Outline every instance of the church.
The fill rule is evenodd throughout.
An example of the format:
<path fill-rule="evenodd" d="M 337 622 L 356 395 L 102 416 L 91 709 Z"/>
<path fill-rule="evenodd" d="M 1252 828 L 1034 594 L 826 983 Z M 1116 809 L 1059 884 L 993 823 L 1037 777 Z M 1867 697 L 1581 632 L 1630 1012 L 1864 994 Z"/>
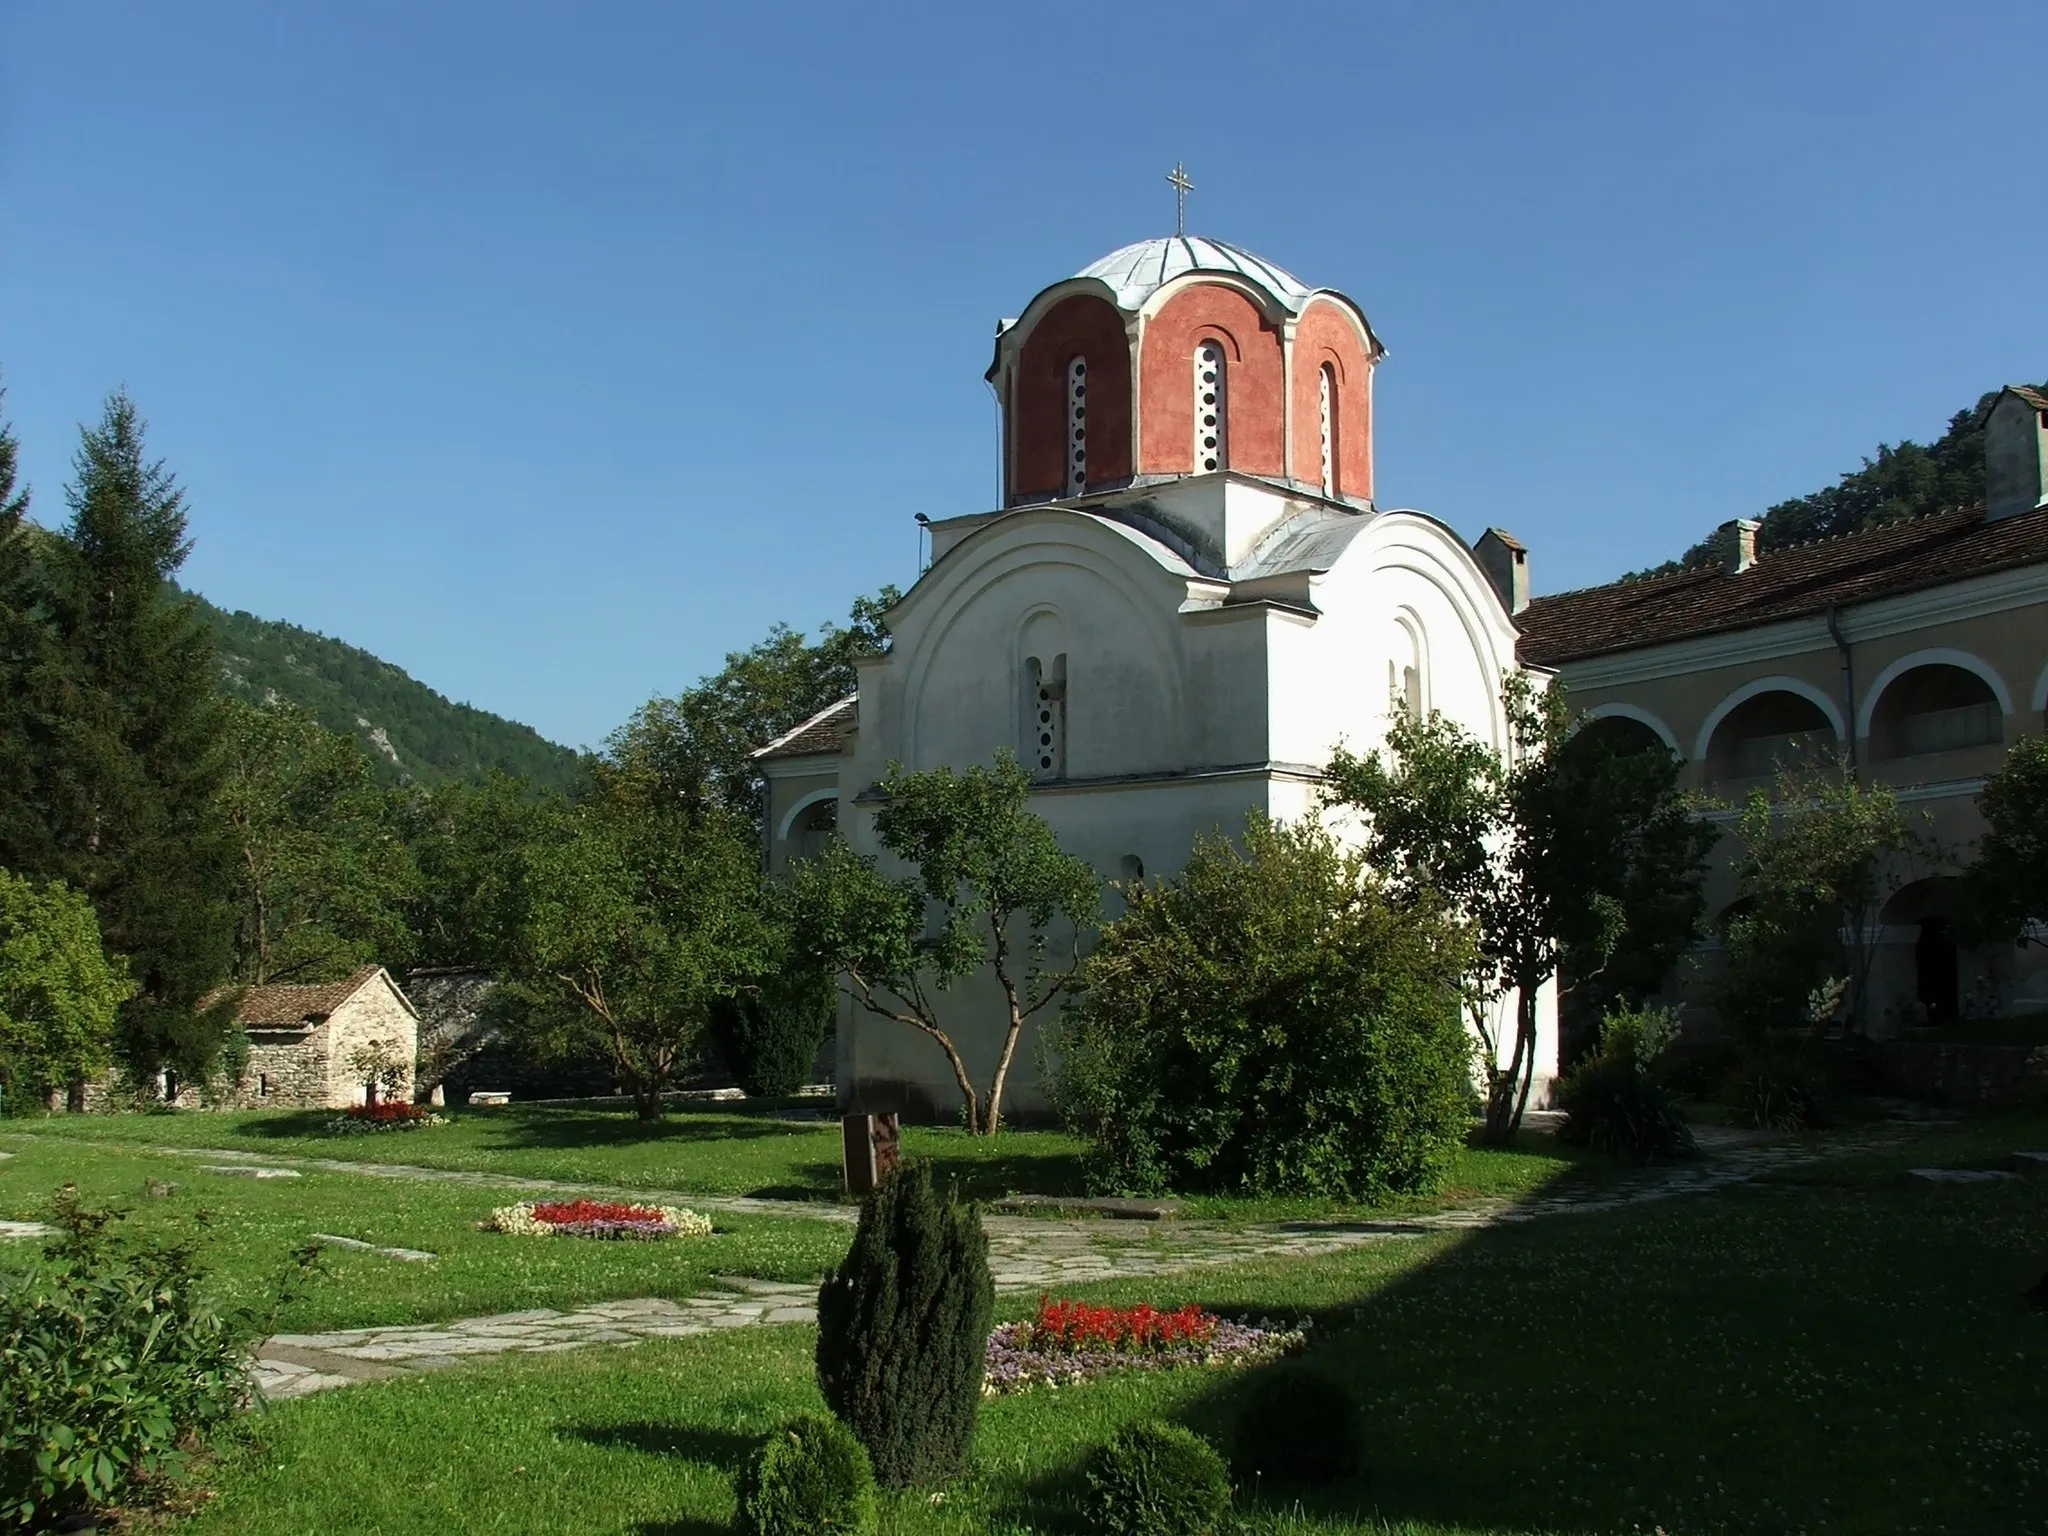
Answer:
<path fill-rule="evenodd" d="M 930 562 L 888 617 L 890 650 L 861 664 L 857 693 L 762 749 L 771 869 L 813 852 L 836 830 L 860 853 L 875 854 L 873 787 L 889 769 L 986 764 L 1008 747 L 1036 781 L 1031 809 L 1107 880 L 1175 875 L 1201 832 L 1237 833 L 1251 812 L 1288 820 L 1317 814 L 1321 769 L 1340 742 L 1361 753 L 1380 745 L 1393 710 L 1439 711 L 1497 748 L 1505 744 L 1502 684 L 1519 663 L 1509 595 L 1521 588 L 1522 546 L 1494 531 L 1472 546 L 1426 512 L 1378 508 L 1373 489 L 1375 371 L 1385 351 L 1359 304 L 1232 244 L 1182 234 L 1131 244 L 1044 288 L 997 328 L 987 379 L 1000 405 L 1003 492 L 997 508 L 927 517 Z M 958 1100 L 944 1055 L 922 1034 L 841 1003 L 836 1079 L 847 1107 L 949 1118 Z M 1001 1036 L 996 995 L 968 983 L 948 995 L 970 1071 L 985 1081 Z M 1005 1108 L 1018 1117 L 1046 1113 L 1042 1052 L 1027 1034 Z M 1535 1098 L 1542 1103 L 1556 1069 L 1555 999 L 1545 996 Z"/>

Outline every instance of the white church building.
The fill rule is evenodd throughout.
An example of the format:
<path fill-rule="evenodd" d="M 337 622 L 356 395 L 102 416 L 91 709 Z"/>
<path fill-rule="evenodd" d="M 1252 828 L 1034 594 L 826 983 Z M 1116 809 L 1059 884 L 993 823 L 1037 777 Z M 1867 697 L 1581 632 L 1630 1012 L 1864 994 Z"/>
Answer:
<path fill-rule="evenodd" d="M 1250 811 L 1288 820 L 1317 814 L 1321 768 L 1338 742 L 1362 752 L 1380 744 L 1394 708 L 1440 711 L 1480 738 L 1503 746 L 1502 682 L 1517 660 L 1510 605 L 1525 583 L 1520 545 L 1491 531 L 1475 548 L 1428 514 L 1373 503 L 1373 376 L 1384 350 L 1359 306 L 1231 244 L 1179 235 L 1132 244 L 1047 287 L 998 328 L 988 379 L 1000 404 L 1005 488 L 1000 508 L 930 520 L 931 562 L 888 617 L 891 649 L 861 666 L 857 694 L 763 749 L 771 868 L 811 852 L 836 828 L 858 852 L 875 853 L 873 787 L 889 768 L 984 765 L 1007 746 L 1035 778 L 1032 809 L 1106 879 L 1175 875 L 1202 831 L 1239 832 Z M 924 1035 L 841 1002 L 836 1079 L 844 1106 L 950 1119 L 958 1102 L 944 1054 Z M 967 985 L 950 994 L 970 1070 L 985 1083 L 1002 1033 L 994 995 Z M 1027 1033 L 1004 1107 L 1014 1117 L 1045 1113 L 1040 1053 Z M 1556 1071 L 1555 1002 L 1546 996 L 1537 1070 L 1539 1103 Z"/>

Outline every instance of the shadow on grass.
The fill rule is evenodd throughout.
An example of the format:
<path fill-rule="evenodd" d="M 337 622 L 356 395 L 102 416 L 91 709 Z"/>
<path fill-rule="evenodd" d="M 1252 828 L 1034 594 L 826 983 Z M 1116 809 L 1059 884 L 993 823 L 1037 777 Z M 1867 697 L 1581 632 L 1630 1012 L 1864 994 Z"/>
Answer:
<path fill-rule="evenodd" d="M 1759 1185 L 1477 1231 L 1383 1286 L 1361 1278 L 1355 1291 L 1309 1265 L 1274 1284 L 1304 1303 L 1284 1310 L 1254 1285 L 1203 1302 L 1225 1315 L 1288 1311 L 1313 1321 L 1309 1361 L 1352 1387 L 1366 1411 L 1367 1473 L 1330 1488 L 1279 1487 L 1241 1494 L 1240 1509 L 1269 1519 L 1300 1508 L 1310 1522 L 1373 1519 L 1466 1529 L 1543 1531 L 1841 1529 L 1883 1533 L 2037 1528 L 2039 1459 L 2048 1446 L 2048 1322 L 2019 1299 L 2041 1267 L 2038 1232 L 2048 1228 L 2048 1187 L 2024 1182 L 1920 1190 L 1872 1182 L 1854 1192 Z M 1264 1369 L 1189 1379 L 1143 1397 L 1228 1451 L 1238 1410 Z M 1066 1466 L 1018 1487 L 1011 1516 L 1066 1530 L 1077 1471 Z M 1084 1411 L 1078 1393 L 1059 1412 Z M 1160 1282 L 1184 1293 L 1185 1275 Z"/>
<path fill-rule="evenodd" d="M 571 1426 L 558 1432 L 605 1450 L 621 1450 L 653 1457 L 674 1457 L 703 1464 L 737 1480 L 759 1438 L 711 1428 L 640 1422 L 599 1426 Z M 687 1517 L 672 1521 L 641 1522 L 632 1527 L 636 1536 L 729 1536 L 731 1527 L 723 1522 Z"/>
<path fill-rule="evenodd" d="M 704 1464 L 737 1478 L 759 1443 L 759 1437 L 706 1427 L 642 1422 L 599 1426 L 572 1426 L 560 1432 L 604 1449 L 622 1449 L 650 1456 L 675 1457 Z"/>

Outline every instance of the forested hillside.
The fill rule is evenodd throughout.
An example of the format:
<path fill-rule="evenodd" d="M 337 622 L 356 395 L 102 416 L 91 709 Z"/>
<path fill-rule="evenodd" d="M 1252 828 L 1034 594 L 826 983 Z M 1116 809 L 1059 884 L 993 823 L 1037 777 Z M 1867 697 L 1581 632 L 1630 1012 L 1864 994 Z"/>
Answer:
<path fill-rule="evenodd" d="M 1892 444 L 1879 443 L 1874 456 L 1827 488 L 1772 505 L 1762 516 L 1758 547 L 1764 551 L 1844 535 L 1957 507 L 1983 503 L 1984 495 L 1984 421 L 1998 393 L 1983 394 L 1974 406 L 1952 414 L 1944 433 L 1927 445 L 1908 439 Z M 1717 549 L 1710 536 L 1677 559 L 1644 574 L 1658 574 L 1717 560 Z"/>
<path fill-rule="evenodd" d="M 397 667 L 361 649 L 287 623 L 224 610 L 195 597 L 218 638 L 224 691 L 256 704 L 278 698 L 302 706 L 326 727 L 361 740 L 386 783 L 408 779 L 424 785 L 482 777 L 494 768 L 554 789 L 570 786 L 580 772 L 577 753 L 549 741 L 529 727 L 442 696 Z"/>

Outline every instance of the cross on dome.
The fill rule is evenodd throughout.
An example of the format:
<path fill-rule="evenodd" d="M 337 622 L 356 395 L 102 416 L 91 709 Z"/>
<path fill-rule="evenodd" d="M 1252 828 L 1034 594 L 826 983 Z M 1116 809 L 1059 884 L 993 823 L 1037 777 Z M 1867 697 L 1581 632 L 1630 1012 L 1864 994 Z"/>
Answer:
<path fill-rule="evenodd" d="M 1179 161 L 1165 179 L 1176 189 L 1177 205 L 1177 220 L 1176 233 L 1181 236 L 1185 236 L 1185 216 L 1186 194 L 1194 188 L 1194 184 L 1187 176 L 1183 163 Z"/>

